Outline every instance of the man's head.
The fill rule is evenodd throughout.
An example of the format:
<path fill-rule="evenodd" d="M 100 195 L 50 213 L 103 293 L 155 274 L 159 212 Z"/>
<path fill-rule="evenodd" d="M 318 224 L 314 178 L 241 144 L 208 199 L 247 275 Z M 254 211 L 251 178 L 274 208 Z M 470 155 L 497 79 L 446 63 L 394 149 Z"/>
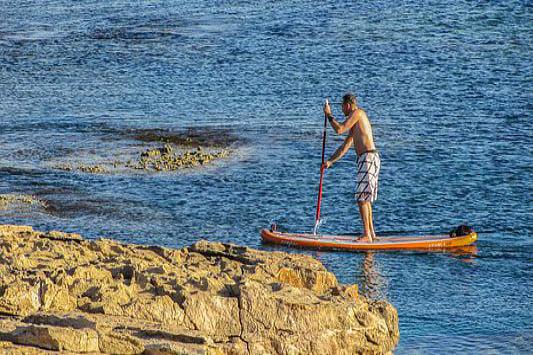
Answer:
<path fill-rule="evenodd" d="M 343 97 L 342 108 L 342 110 L 345 116 L 347 116 L 357 108 L 357 100 L 354 94 L 350 93 L 346 93 Z"/>

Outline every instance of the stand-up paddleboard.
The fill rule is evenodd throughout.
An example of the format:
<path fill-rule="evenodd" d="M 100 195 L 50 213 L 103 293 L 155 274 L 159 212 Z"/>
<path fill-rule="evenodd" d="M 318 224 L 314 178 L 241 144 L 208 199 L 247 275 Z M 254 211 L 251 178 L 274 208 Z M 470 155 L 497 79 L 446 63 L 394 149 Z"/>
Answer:
<path fill-rule="evenodd" d="M 297 247 L 317 249 L 362 251 L 367 250 L 439 250 L 451 248 L 461 247 L 473 244 L 477 239 L 477 233 L 473 231 L 465 235 L 451 237 L 447 235 L 423 236 L 406 236 L 384 237 L 377 237 L 375 241 L 371 242 L 357 242 L 355 236 L 337 235 L 318 235 L 302 233 L 287 233 L 281 232 L 271 229 L 264 229 L 260 231 L 263 242 L 280 244 Z"/>
<path fill-rule="evenodd" d="M 318 190 L 316 215 L 313 233 L 288 233 L 277 231 L 274 223 L 270 229 L 265 229 L 261 230 L 261 236 L 263 241 L 273 243 L 299 247 L 318 249 L 349 250 L 355 251 L 374 250 L 438 250 L 463 247 L 473 244 L 477 239 L 477 234 L 467 226 L 460 226 L 456 228 L 448 235 L 418 236 L 377 237 L 373 242 L 365 242 L 357 241 L 356 236 L 336 235 L 321 235 L 317 233 L 321 223 L 320 217 L 322 197 L 323 181 L 325 169 L 325 151 L 328 116 L 325 113 L 322 146 L 322 164 L 320 170 L 320 178 Z M 326 105 L 330 104 L 327 99 Z"/>

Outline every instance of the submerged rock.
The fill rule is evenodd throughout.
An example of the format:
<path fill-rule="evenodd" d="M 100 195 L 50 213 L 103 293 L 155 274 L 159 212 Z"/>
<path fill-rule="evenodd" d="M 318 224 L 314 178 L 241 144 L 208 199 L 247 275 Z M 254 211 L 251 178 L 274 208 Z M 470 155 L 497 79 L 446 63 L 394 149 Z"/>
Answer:
<path fill-rule="evenodd" d="M 34 196 L 26 194 L 13 194 L 0 194 L 0 210 L 24 210 L 43 209 L 47 207 L 47 203 L 39 199 Z"/>
<path fill-rule="evenodd" d="M 0 225 L 0 313 L 0 348 L 27 353 L 36 350 L 128 354 L 289 354 L 387 353 L 393 350 L 399 339 L 397 312 L 389 303 L 368 300 L 358 294 L 356 285 L 343 285 L 314 258 L 302 255 L 259 251 L 235 245 L 201 241 L 180 250 L 152 246 L 128 245 L 105 239 L 90 241 L 82 239 L 79 235 L 56 232 L 39 232 L 27 227 Z"/>
<path fill-rule="evenodd" d="M 101 165 L 95 165 L 91 166 L 83 165 L 79 165 L 77 169 L 82 172 L 97 174 L 102 174 L 107 172 L 107 168 Z"/>
<path fill-rule="evenodd" d="M 229 129 L 219 128 L 211 128 L 205 127 L 203 128 L 192 128 L 177 131 L 160 129 L 140 129 L 124 132 L 128 136 L 140 141 L 147 142 L 159 142 L 170 143 L 182 147 L 192 147 L 225 148 L 236 145 L 245 143 L 245 140 L 234 131 Z"/>
<path fill-rule="evenodd" d="M 75 166 L 74 166 L 70 164 L 59 164 L 61 165 L 56 165 L 55 168 L 58 169 L 66 171 L 78 171 L 86 173 L 99 174 L 104 174 L 109 172 L 108 168 L 106 166 L 102 165 L 86 165 L 82 164 Z"/>

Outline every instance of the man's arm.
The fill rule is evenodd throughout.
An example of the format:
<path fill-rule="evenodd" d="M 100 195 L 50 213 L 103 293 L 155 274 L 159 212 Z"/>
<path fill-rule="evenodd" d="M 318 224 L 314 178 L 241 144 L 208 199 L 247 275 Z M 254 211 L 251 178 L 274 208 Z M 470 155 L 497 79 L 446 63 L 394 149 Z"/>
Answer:
<path fill-rule="evenodd" d="M 353 144 L 353 139 L 352 135 L 348 135 L 350 136 L 347 136 L 343 143 L 328 160 L 326 164 L 328 168 L 334 163 L 342 158 L 344 154 L 346 154 L 350 148 Z"/>
<path fill-rule="evenodd" d="M 340 123 L 331 115 L 328 115 L 328 119 L 331 125 L 337 134 L 342 134 L 348 131 L 358 122 L 361 117 L 360 110 L 355 110 L 344 122 Z"/>

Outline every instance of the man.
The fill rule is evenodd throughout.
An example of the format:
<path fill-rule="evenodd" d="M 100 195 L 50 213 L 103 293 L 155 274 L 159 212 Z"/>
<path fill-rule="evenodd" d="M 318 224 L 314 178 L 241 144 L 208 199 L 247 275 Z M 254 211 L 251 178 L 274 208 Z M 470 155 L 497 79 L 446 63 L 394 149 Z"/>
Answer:
<path fill-rule="evenodd" d="M 371 124 L 364 110 L 358 107 L 356 98 L 352 93 L 348 93 L 343 97 L 342 108 L 343 113 L 346 118 L 344 122 L 340 123 L 333 117 L 328 101 L 324 107 L 324 112 L 333 128 L 337 134 L 349 133 L 343 143 L 335 152 L 324 164 L 323 168 L 328 169 L 337 161 L 354 145 L 357 156 L 357 187 L 355 195 L 358 204 L 363 226 L 363 235 L 356 239 L 362 242 L 372 242 L 376 237 L 373 224 L 372 209 L 372 203 L 377 199 L 378 183 L 378 177 L 380 169 L 380 159 L 379 154 L 375 147 L 373 137 Z"/>

